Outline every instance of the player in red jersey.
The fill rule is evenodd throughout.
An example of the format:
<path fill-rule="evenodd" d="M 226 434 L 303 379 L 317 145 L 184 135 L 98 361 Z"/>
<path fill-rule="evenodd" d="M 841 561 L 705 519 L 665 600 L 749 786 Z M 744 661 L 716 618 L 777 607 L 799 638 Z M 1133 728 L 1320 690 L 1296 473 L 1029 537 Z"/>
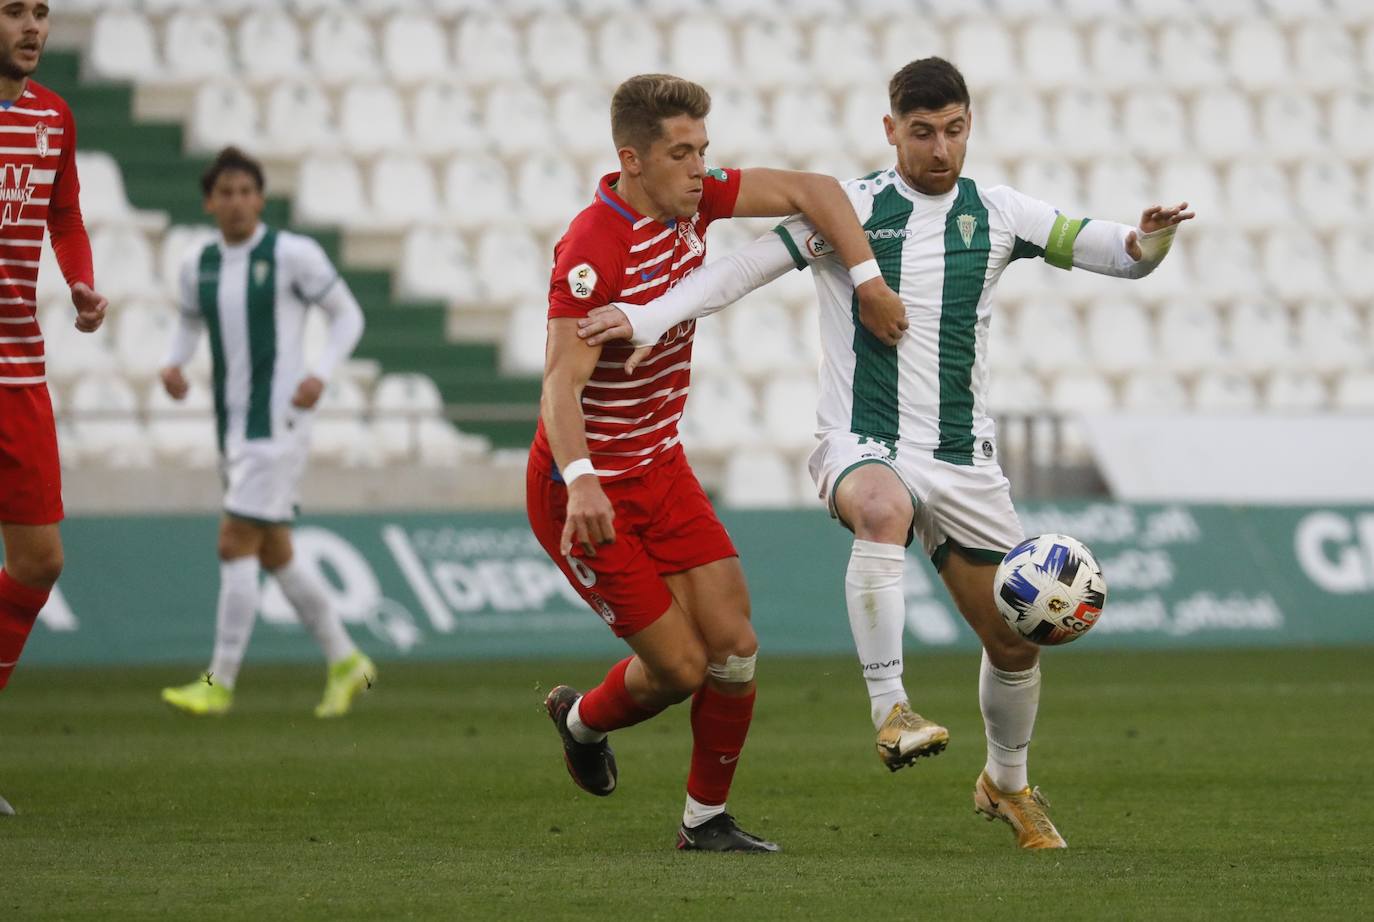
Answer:
<path fill-rule="evenodd" d="M 702 264 L 706 227 L 717 218 L 805 213 L 856 274 L 858 310 L 866 325 L 887 342 L 896 342 L 906 325 L 902 304 L 877 274 L 868 242 L 846 196 L 833 178 L 789 171 L 708 169 L 705 164 L 710 96 L 695 83 L 665 75 L 643 75 L 624 81 L 613 96 L 610 121 L 622 171 L 603 177 L 594 202 L 576 217 L 555 249 L 541 415 L 527 470 L 527 508 L 533 532 L 581 596 L 634 651 L 585 695 L 560 685 L 545 700 L 562 739 L 566 766 L 578 786 L 601 797 L 613 793 L 618 775 L 606 733 L 638 723 L 691 696 L 693 749 L 678 848 L 719 851 L 776 851 L 778 846 L 741 830 L 724 807 L 754 710 L 757 640 L 750 624 L 748 593 L 736 550 L 685 460 L 677 432 L 688 390 L 694 322 L 684 324 L 665 335 L 631 373 L 622 367 L 631 350 L 622 343 L 592 348 L 578 338 L 578 320 L 595 307 L 614 302 L 647 303 Z"/>
<path fill-rule="evenodd" d="M 76 136 L 72 114 L 60 96 L 29 79 L 38 65 L 49 31 L 48 4 L 39 0 L 11 0 L 0 5 L 0 536 L 3 540 L 4 564 L 0 571 L 0 690 L 6 685 L 34 623 L 62 569 L 63 555 L 58 524 L 63 516 L 56 432 L 45 374 L 43 337 L 36 318 L 36 284 L 45 226 L 50 231 L 54 250 L 71 292 L 78 331 L 94 332 L 103 322 L 107 301 L 93 290 L 92 257 L 78 201 L 79 186 L 74 155 Z M 0 798 L 0 814 L 13 810 Z"/>

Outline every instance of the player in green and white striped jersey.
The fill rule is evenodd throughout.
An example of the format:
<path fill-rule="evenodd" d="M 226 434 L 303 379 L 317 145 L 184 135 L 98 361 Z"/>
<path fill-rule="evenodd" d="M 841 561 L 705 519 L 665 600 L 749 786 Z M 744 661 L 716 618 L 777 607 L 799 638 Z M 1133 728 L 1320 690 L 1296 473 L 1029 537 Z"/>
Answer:
<path fill-rule="evenodd" d="M 208 331 L 212 358 L 212 381 L 225 492 L 219 538 L 221 574 L 214 653 L 205 679 L 162 691 L 165 702 L 192 714 L 222 714 L 231 707 L 233 687 L 257 616 L 260 566 L 270 572 L 328 660 L 327 685 L 316 715 L 329 718 L 347 713 L 355 695 L 375 678 L 375 666 L 351 641 L 317 574 L 294 559 L 291 528 L 307 457 L 313 410 L 333 369 L 350 355 L 363 331 L 362 310 L 318 243 L 310 238 L 266 226 L 260 219 L 265 203 L 261 165 L 232 147 L 221 152 L 202 179 L 205 207 L 218 224 L 219 236 L 189 256 L 180 277 L 180 324 L 161 374 L 165 389 L 174 399 L 183 399 L 189 387 L 181 368 L 192 356 L 202 331 Z M 309 306 L 319 305 L 329 316 L 328 342 L 310 370 L 305 369 L 302 338 Z"/>
<path fill-rule="evenodd" d="M 1007 627 L 993 602 L 993 574 L 1002 556 L 1025 537 L 997 456 L 995 426 L 987 412 L 988 336 L 996 283 L 1011 261 L 1040 257 L 1056 267 L 1138 279 L 1153 270 L 1167 253 L 1178 224 L 1193 217 L 1185 205 L 1144 210 L 1138 227 L 1066 217 L 1049 205 L 1006 186 L 984 188 L 960 174 L 973 121 L 966 84 L 955 67 L 942 59 L 927 58 L 901 69 L 890 84 L 891 113 L 883 123 L 897 154 L 896 166 L 844 184 L 874 250 L 875 262 L 847 271 L 804 219 L 795 216 L 755 243 L 686 277 L 672 292 L 646 306 L 609 306 L 589 317 L 581 331 L 591 345 L 626 336 L 642 347 L 682 320 L 708 315 L 792 268 L 812 267 L 820 303 L 822 353 L 817 447 L 809 463 L 821 496 L 855 537 L 845 583 L 850 622 L 869 692 L 880 758 L 893 770 L 945 748 L 948 731 L 911 710 L 902 680 L 904 546 L 919 537 L 961 612 L 984 644 L 979 690 L 989 746 L 986 768 L 974 788 L 978 810 L 1011 823 L 1023 847 L 1064 847 L 1026 777 L 1027 754 L 1040 691 L 1039 648 Z M 852 290 L 879 273 L 904 302 L 908 327 L 896 344 L 878 339 L 859 323 Z"/>

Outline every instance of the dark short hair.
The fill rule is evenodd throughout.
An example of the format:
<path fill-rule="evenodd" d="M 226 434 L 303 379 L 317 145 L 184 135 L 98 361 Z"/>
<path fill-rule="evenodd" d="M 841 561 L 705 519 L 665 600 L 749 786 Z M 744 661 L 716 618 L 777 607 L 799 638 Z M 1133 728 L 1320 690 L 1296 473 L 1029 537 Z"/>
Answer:
<path fill-rule="evenodd" d="M 225 148 L 218 153 L 213 161 L 202 174 L 200 182 L 203 194 L 208 199 L 220 175 L 226 172 L 243 172 L 252 177 L 259 192 L 265 191 L 265 183 L 261 163 L 235 146 Z"/>
<path fill-rule="evenodd" d="M 889 86 L 889 98 L 892 115 L 899 116 L 917 110 L 938 110 L 954 104 L 970 105 L 970 96 L 963 76 L 953 64 L 941 57 L 928 57 L 911 62 L 899 70 L 891 79 Z"/>
<path fill-rule="evenodd" d="M 662 120 L 684 114 L 696 119 L 704 119 L 709 113 L 711 106 L 710 94 L 701 86 L 684 78 L 663 74 L 644 74 L 628 78 L 617 87 L 611 102 L 611 124 L 613 140 L 618 150 L 627 146 L 643 153 L 663 135 Z"/>

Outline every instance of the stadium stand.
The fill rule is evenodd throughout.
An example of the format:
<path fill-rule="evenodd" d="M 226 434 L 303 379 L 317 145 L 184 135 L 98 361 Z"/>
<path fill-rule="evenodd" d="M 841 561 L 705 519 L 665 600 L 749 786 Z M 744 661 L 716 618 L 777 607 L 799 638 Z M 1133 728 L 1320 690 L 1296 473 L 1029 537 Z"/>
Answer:
<path fill-rule="evenodd" d="M 323 241 L 367 310 L 368 333 L 322 418 L 315 451 L 323 464 L 374 466 L 405 458 L 445 463 L 527 443 L 536 413 L 547 267 L 554 239 L 614 163 L 605 122 L 610 89 L 629 73 L 667 69 L 702 79 L 715 95 L 712 154 L 723 164 L 785 164 L 843 173 L 886 166 L 889 154 L 880 129 L 886 75 L 915 55 L 945 53 L 964 68 L 976 98 L 970 175 L 1005 179 L 1067 211 L 1128 221 L 1149 201 L 1189 198 L 1200 212 L 1156 277 L 1128 286 L 1021 262 L 1008 273 L 992 328 L 995 408 L 1013 420 L 1105 409 L 1139 412 L 1347 412 L 1374 405 L 1374 231 L 1374 7 L 1359 0 L 1186 2 L 998 0 L 956 5 L 871 0 L 706 2 L 713 15 L 683 16 L 688 0 L 568 1 L 131 0 L 127 1 L 64 4 L 64 20 L 38 77 L 68 96 L 81 124 L 83 198 L 101 285 L 114 301 L 111 334 L 94 339 L 65 334 L 54 265 L 44 268 L 43 301 L 68 464 L 98 457 L 123 465 L 171 462 L 204 467 L 205 404 L 173 409 L 148 387 L 168 331 L 175 266 L 201 235 L 196 180 L 209 151 L 236 142 L 268 159 L 273 223 L 299 225 Z M 809 281 L 798 273 L 700 327 L 695 392 L 683 436 L 727 501 L 770 505 L 812 501 L 795 474 L 806 454 L 817 347 Z M 715 257 L 768 226 L 758 223 L 712 231 Z"/>

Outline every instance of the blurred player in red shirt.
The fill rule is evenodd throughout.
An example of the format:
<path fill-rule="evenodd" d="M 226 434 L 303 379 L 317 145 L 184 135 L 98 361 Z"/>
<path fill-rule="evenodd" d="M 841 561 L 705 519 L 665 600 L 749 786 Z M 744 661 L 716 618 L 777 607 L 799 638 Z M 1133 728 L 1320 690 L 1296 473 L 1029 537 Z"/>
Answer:
<path fill-rule="evenodd" d="M 671 329 L 630 372 L 624 367 L 632 349 L 621 342 L 591 348 L 578 337 L 578 321 L 594 308 L 614 302 L 645 304 L 702 264 L 707 225 L 720 218 L 805 214 L 856 273 L 856 306 L 866 325 L 887 342 L 896 342 L 907 322 L 900 301 L 879 277 L 865 234 L 837 181 L 817 174 L 760 169 L 727 170 L 706 168 L 708 93 L 695 83 L 667 75 L 642 75 L 623 82 L 611 101 L 611 128 L 622 169 L 601 179 L 595 201 L 576 217 L 554 251 L 541 415 L 527 470 L 527 506 L 533 533 L 587 603 L 634 651 L 584 696 L 567 686 L 553 688 L 545 704 L 562 738 L 566 767 L 579 787 L 602 797 L 614 792 L 618 771 L 605 734 L 640 722 L 689 697 L 694 744 L 678 848 L 717 851 L 776 851 L 778 846 L 741 830 L 724 807 L 754 709 L 757 640 L 750 624 L 749 596 L 736 550 L 685 459 L 677 430 L 687 396 L 695 321 Z"/>
<path fill-rule="evenodd" d="M 79 205 L 79 186 L 74 155 L 76 136 L 73 116 L 61 97 L 28 78 L 36 70 L 49 32 L 48 5 L 40 0 L 12 0 L 0 6 L 0 532 L 4 548 L 4 565 L 0 572 L 0 690 L 5 687 L 26 640 L 64 565 L 58 524 L 63 516 L 56 431 L 46 381 L 43 337 L 36 318 L 36 284 L 45 227 L 51 231 L 52 245 L 72 295 L 78 331 L 94 332 L 103 322 L 107 301 L 93 290 L 92 256 Z M 0 798 L 0 813 L 13 812 Z"/>

